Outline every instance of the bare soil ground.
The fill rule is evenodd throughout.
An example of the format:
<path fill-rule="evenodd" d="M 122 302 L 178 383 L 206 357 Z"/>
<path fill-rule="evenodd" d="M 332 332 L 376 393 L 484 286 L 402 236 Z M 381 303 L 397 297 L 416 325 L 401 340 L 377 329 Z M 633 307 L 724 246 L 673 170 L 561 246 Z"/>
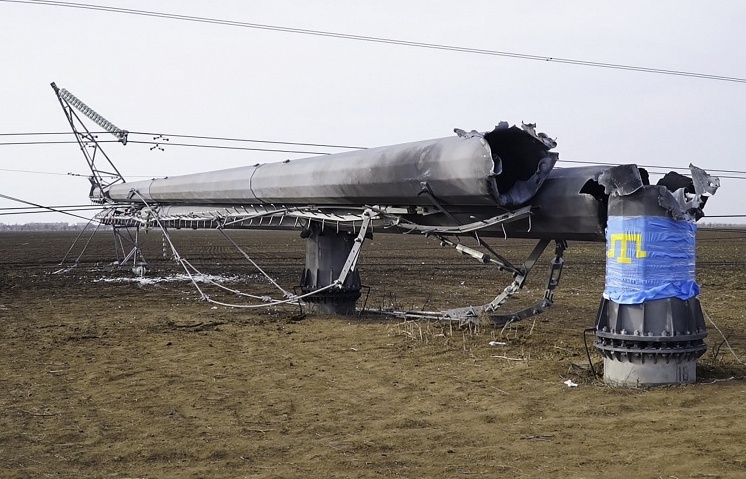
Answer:
<path fill-rule="evenodd" d="M 729 341 L 734 356 L 710 322 L 707 353 L 699 360 L 697 384 L 643 390 L 609 388 L 590 374 L 582 332 L 593 325 L 604 282 L 604 245 L 571 243 L 556 305 L 541 316 L 501 330 L 486 326 L 468 330 L 447 323 L 380 318 L 305 316 L 293 306 L 266 310 L 231 309 L 206 302 L 188 281 L 149 284 L 130 281 L 133 274 L 112 269 L 111 233 L 96 233 L 78 268 L 52 275 L 76 235 L 69 233 L 1 233 L 0 242 L 0 476 L 13 478 L 64 477 L 148 478 L 427 477 L 537 477 L 746 478 L 746 365 L 746 334 L 744 330 L 746 244 L 743 231 L 700 231 L 698 273 L 704 309 Z M 505 286 L 510 278 L 423 238 L 379 235 L 364 246 L 360 266 L 363 282 L 371 287 L 366 306 L 432 310 L 486 302 Z M 239 276 L 231 286 L 267 295 L 269 285 L 216 232 L 179 231 L 173 237 L 182 254 L 208 273 Z M 299 282 L 305 246 L 296 233 L 235 232 L 230 234 L 280 283 L 291 287 Z M 154 231 L 143 237 L 152 277 L 173 276 L 179 267 L 161 259 L 161 235 Z M 544 290 L 547 252 L 517 303 L 534 301 Z M 524 241 L 493 241 L 510 258 L 521 262 L 532 246 Z M 580 385 L 574 389 L 562 383 L 569 378 Z M 599 368 L 600 356 L 591 351 L 591 357 Z M 489 346 L 493 339 L 506 345 Z"/>

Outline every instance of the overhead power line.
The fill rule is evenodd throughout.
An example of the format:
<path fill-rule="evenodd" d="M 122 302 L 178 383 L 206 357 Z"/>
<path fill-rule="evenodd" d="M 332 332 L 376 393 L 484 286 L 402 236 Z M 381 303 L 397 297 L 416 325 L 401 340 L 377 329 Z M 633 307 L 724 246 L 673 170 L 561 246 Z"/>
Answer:
<path fill-rule="evenodd" d="M 75 133 L 68 131 L 66 132 L 21 132 L 15 133 L 17 132 L 0 133 L 0 137 L 3 136 L 40 136 L 63 135 L 71 135 Z M 92 132 L 90 133 L 97 134 L 102 132 Z"/>
<path fill-rule="evenodd" d="M 279 153 L 324 155 L 333 154 L 329 152 L 302 150 L 288 150 L 276 148 L 261 148 L 224 145 L 196 144 L 188 143 L 171 143 L 167 138 L 186 138 L 233 142 L 247 142 L 282 145 L 299 146 L 312 146 L 342 149 L 366 149 L 366 147 L 284 141 L 248 139 L 197 135 L 169 134 L 158 134 L 150 132 L 130 132 L 130 135 L 137 135 L 160 136 L 159 140 L 146 141 L 130 140 L 129 143 L 159 146 L 172 146 L 232 150 L 259 151 Z M 29 146 L 51 144 L 74 144 L 78 142 L 71 140 L 42 140 L 36 141 L 0 142 L 0 146 Z M 707 168 L 708 173 L 715 174 L 724 179 L 746 179 L 746 170 L 713 169 Z M 72 135 L 72 132 L 27 132 L 23 133 L 0 133 L 0 137 L 7 136 L 34 136 L 57 135 Z M 661 165 L 637 164 L 641 167 L 666 171 L 689 171 L 688 167 L 682 167 Z M 619 163 L 560 159 L 560 163 L 617 166 Z M 0 171 L 17 172 L 40 174 L 71 175 L 71 173 L 48 172 L 1 168 Z M 97 143 L 117 143 L 117 140 L 101 140 Z"/>
<path fill-rule="evenodd" d="M 0 0 L 1 2 L 45 5 L 72 8 L 168 19 L 255 29 L 297 34 L 411 47 L 519 59 L 610 69 L 696 78 L 739 83 L 746 83 L 746 78 L 735 77 L 676 70 L 663 69 L 621 64 L 581 60 L 494 50 L 473 48 L 451 45 L 351 34 L 320 30 L 305 29 L 196 16 L 183 15 L 170 13 L 79 3 L 48 0 Z"/>
<path fill-rule="evenodd" d="M 85 174 L 83 173 L 76 173 L 70 172 L 64 173 L 60 172 L 44 171 L 28 170 L 18 169 L 0 168 L 0 171 L 16 173 L 32 174 L 45 175 L 57 176 L 76 177 L 86 178 L 90 177 L 90 173 Z M 134 179 L 139 178 L 148 179 L 156 177 L 166 176 L 168 175 L 126 175 L 130 179 Z"/>
<path fill-rule="evenodd" d="M 37 174 L 49 175 L 66 176 L 71 175 L 68 173 L 53 172 L 43 171 L 26 170 L 20 169 L 16 169 L 0 168 L 0 171 L 20 173 Z"/>
<path fill-rule="evenodd" d="M 321 148 L 342 149 L 354 150 L 357 149 L 366 149 L 366 147 L 317 143 L 296 142 L 225 137 L 163 133 L 147 132 L 136 132 L 130 131 L 128 135 L 139 135 L 152 136 L 154 141 L 150 142 L 139 142 L 146 143 L 172 144 L 167 138 L 180 138 L 204 140 L 245 143 L 258 143 L 271 145 L 304 146 Z M 0 133 L 0 137 L 36 137 L 66 135 L 74 135 L 74 132 L 20 132 L 18 133 Z M 7 142 L 0 142 L 0 145 L 20 145 L 44 143 L 76 143 L 76 141 L 65 141 L 41 140 L 39 141 Z M 270 149 L 263 149 L 259 151 L 270 151 L 326 154 L 321 152 L 312 152 L 292 150 Z M 98 143 L 110 143 L 116 141 L 108 140 L 102 140 Z M 180 146 L 199 146 L 204 147 L 209 145 L 193 145 L 177 145 Z M 106 132 L 91 132 L 91 134 L 95 135 Z M 170 143 L 163 143 L 168 140 Z"/>
<path fill-rule="evenodd" d="M 46 206 L 34 203 L 6 195 L 0 194 L 0 198 L 6 199 L 28 205 L 32 207 L 38 208 L 42 210 L 65 214 L 71 216 L 88 221 L 91 219 L 64 210 Z"/>
<path fill-rule="evenodd" d="M 23 211 L 5 211 L 0 208 L 0 216 L 27 215 L 34 214 L 49 213 L 48 207 L 40 207 L 38 208 L 30 207 Z M 62 209 L 56 208 L 51 211 L 58 213 L 70 214 L 74 212 L 79 212 L 94 211 L 98 212 L 102 210 L 102 207 L 94 207 L 69 209 Z M 79 216 L 73 215 L 82 219 L 88 219 Z"/>
<path fill-rule="evenodd" d="M 618 166 L 620 163 L 591 161 L 567 160 L 560 159 L 559 162 L 563 163 L 584 164 L 591 165 Z M 676 170 L 689 171 L 689 167 L 680 167 L 660 165 L 637 164 L 637 166 L 648 169 L 654 168 L 666 171 L 667 170 Z M 726 173 L 746 175 L 746 170 L 737 170 L 715 169 L 706 168 L 706 171 L 711 174 L 718 173 Z M 746 179 L 746 178 L 735 176 L 729 176 L 717 175 L 721 178 L 742 179 Z"/>
<path fill-rule="evenodd" d="M 237 142 L 245 142 L 286 145 L 320 147 L 346 149 L 365 149 L 368 147 L 314 143 L 294 142 L 270 140 L 249 139 L 243 138 L 206 136 L 149 132 L 142 132 L 130 131 L 129 134 L 134 135 L 160 136 L 167 137 L 187 138 L 196 139 L 215 140 Z M 66 132 L 14 132 L 0 133 L 0 137 L 5 136 L 42 136 L 65 135 L 75 135 L 71 130 Z M 101 131 L 93 131 L 89 133 L 94 135 L 106 133 Z"/>
<path fill-rule="evenodd" d="M 190 147 L 235 150 L 271 152 L 282 153 L 308 154 L 317 155 L 328 155 L 331 153 L 327 152 L 304 150 L 289 150 L 274 148 L 262 148 L 216 145 L 195 144 L 166 142 L 162 141 L 137 141 L 131 140 L 127 143 L 138 144 L 142 144 L 158 146 L 171 146 Z M 68 141 L 63 140 L 61 141 L 37 141 L 15 142 L 0 142 L 0 146 L 23 146 L 61 144 L 77 144 L 77 141 L 72 140 Z M 117 143 L 117 140 L 98 140 L 98 144 L 109 143 Z"/>
<path fill-rule="evenodd" d="M 94 205 L 88 204 L 86 205 L 48 205 L 45 207 L 52 208 L 70 210 L 100 210 L 103 208 L 99 205 Z M 25 206 L 23 207 L 0 207 L 0 211 L 14 212 L 15 211 L 22 211 L 39 208 L 35 206 Z"/>
<path fill-rule="evenodd" d="M 265 148 L 245 147 L 218 145 L 211 145 L 193 144 L 168 142 L 150 141 L 136 141 L 132 140 L 128 143 L 139 144 L 161 145 L 166 146 L 175 146 L 218 149 L 231 150 L 261 151 L 266 152 L 293 153 L 302 154 L 325 155 L 331 154 L 327 152 L 314 151 L 292 150 L 288 150 L 272 148 Z"/>
<path fill-rule="evenodd" d="M 280 141 L 266 140 L 248 139 L 225 137 L 204 136 L 162 133 L 138 132 L 130 132 L 130 134 L 155 135 L 161 135 L 165 137 L 185 138 L 196 139 L 213 140 L 239 142 L 246 142 L 283 145 L 319 147 L 341 149 L 366 149 L 366 147 L 328 144 Z"/>

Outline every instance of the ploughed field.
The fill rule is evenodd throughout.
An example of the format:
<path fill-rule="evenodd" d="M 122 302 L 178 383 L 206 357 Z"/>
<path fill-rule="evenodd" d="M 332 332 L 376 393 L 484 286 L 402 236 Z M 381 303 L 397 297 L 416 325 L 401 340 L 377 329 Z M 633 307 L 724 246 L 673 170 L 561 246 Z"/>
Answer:
<path fill-rule="evenodd" d="M 700 230 L 698 237 L 698 272 L 703 308 L 722 334 L 708 321 L 708 350 L 698 363 L 698 383 L 646 390 L 609 388 L 591 374 L 582 331 L 593 326 L 604 283 L 604 244 L 570 243 L 555 305 L 540 316 L 498 330 L 486 324 L 472 329 L 444 322 L 404 320 L 385 316 L 335 317 L 312 315 L 291 305 L 263 309 L 231 308 L 207 302 L 174 261 L 163 258 L 160 232 L 140 233 L 152 281 L 135 281 L 131 272 L 111 267 L 114 256 L 111 232 L 95 233 L 77 268 L 53 274 L 78 233 L 4 232 L 0 241 L 0 477 L 212 478 L 361 477 L 453 478 L 458 477 L 651 477 L 746 477 L 746 364 L 745 230 Z M 359 267 L 366 290 L 358 305 L 374 309 L 438 310 L 490 301 L 510 280 L 510 276 L 421 237 L 377 234 L 364 245 Z M 217 275 L 226 287 L 260 295 L 283 295 L 216 231 L 173 231 L 172 238 L 180 254 L 204 274 Z M 290 290 L 300 281 L 306 247 L 296 232 L 235 231 L 229 236 L 280 285 Z M 551 246 L 536 265 L 526 288 L 503 309 L 519 309 L 542 297 L 552 250 Z M 532 242 L 492 240 L 500 253 L 519 264 L 530 253 Z M 218 301 L 247 304 L 246 300 L 199 282 L 203 293 Z M 595 369 L 602 367 L 590 332 L 587 339 Z M 85 233 L 66 262 L 72 264 L 89 236 Z"/>

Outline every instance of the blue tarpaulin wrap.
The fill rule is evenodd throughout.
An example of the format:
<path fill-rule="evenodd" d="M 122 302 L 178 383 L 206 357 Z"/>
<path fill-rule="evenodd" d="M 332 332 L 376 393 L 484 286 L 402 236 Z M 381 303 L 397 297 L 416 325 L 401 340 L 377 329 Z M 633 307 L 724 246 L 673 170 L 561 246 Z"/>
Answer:
<path fill-rule="evenodd" d="M 690 221 L 676 220 L 669 217 L 646 216 L 635 217 L 609 216 L 606 231 L 607 250 L 605 298 L 620 304 L 638 304 L 647 301 L 674 297 L 686 300 L 699 294 L 699 288 L 695 280 L 695 268 L 696 224 Z"/>

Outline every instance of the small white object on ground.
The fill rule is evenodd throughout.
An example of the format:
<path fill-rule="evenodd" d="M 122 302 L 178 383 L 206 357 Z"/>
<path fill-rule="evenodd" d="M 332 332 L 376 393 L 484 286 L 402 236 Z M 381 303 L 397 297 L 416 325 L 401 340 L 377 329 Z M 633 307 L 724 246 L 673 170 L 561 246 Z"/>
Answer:
<path fill-rule="evenodd" d="M 507 344 L 508 343 L 496 341 L 493 340 L 488 343 L 491 346 L 503 346 Z"/>
<path fill-rule="evenodd" d="M 574 381 L 567 379 L 569 380 L 564 381 L 564 384 L 568 387 L 572 388 L 573 387 L 578 387 L 578 384 L 573 382 Z"/>

